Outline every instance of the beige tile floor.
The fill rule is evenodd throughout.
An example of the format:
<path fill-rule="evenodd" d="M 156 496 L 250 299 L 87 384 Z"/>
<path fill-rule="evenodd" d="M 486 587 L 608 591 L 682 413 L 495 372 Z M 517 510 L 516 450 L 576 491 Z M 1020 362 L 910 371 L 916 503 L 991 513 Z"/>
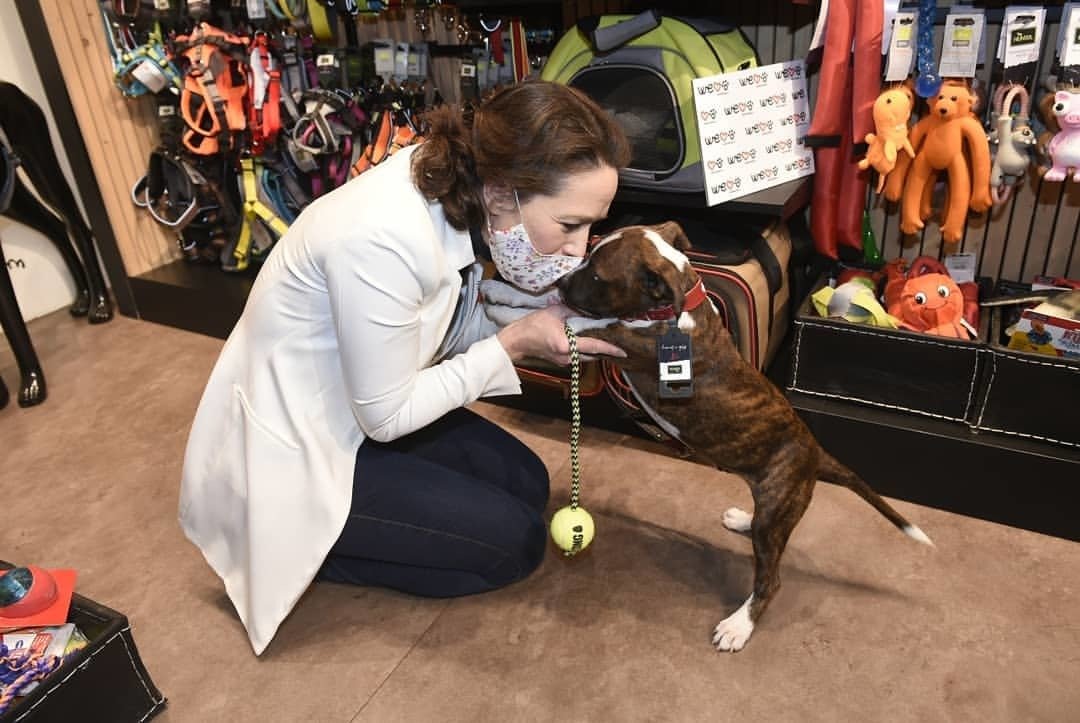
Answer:
<path fill-rule="evenodd" d="M 148 672 L 169 700 L 162 721 L 727 721 L 1063 721 L 1080 719 L 1080 548 L 1078 544 L 902 502 L 895 505 L 936 540 L 936 550 L 911 543 L 848 491 L 823 484 L 783 558 L 784 587 L 747 648 L 737 655 L 717 654 L 708 643 L 713 626 L 744 599 L 751 579 L 750 542 L 718 525 L 719 513 L 731 504 L 748 504 L 748 491 L 735 477 L 675 458 L 650 442 L 588 427 L 584 438 L 585 502 L 598 520 L 598 536 L 590 551 L 570 562 L 552 553 L 530 579 L 492 594 L 446 601 L 414 598 L 390 591 L 321 584 L 313 585 L 261 659 L 254 656 L 221 586 L 176 524 L 176 508 L 182 453 L 190 420 L 221 341 L 122 317 L 96 328 L 58 312 L 30 324 L 47 377 L 50 398 L 41 407 L 0 409 L 0 559 L 79 569 L 78 592 L 127 614 Z M 556 505 L 562 505 L 569 483 L 565 421 L 478 403 L 475 409 L 515 431 L 538 451 L 551 470 Z M 5 344 L 0 346 L 0 375 L 11 388 L 18 381 L 14 360 Z"/>

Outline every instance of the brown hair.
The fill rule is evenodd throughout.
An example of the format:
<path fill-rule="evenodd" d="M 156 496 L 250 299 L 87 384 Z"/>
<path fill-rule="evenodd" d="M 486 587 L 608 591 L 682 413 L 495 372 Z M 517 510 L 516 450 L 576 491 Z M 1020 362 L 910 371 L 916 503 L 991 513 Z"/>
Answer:
<path fill-rule="evenodd" d="M 534 194 L 552 195 L 558 193 L 566 176 L 575 172 L 606 166 L 621 169 L 629 163 L 630 149 L 624 133 L 612 117 L 584 93 L 568 86 L 534 79 L 499 90 L 472 112 L 462 114 L 446 106 L 424 114 L 428 125 L 425 141 L 413 155 L 413 181 L 427 199 L 440 201 L 450 224 L 459 230 L 482 224 L 485 214 L 480 190 L 483 183 L 508 186 L 517 190 L 522 201 Z"/>

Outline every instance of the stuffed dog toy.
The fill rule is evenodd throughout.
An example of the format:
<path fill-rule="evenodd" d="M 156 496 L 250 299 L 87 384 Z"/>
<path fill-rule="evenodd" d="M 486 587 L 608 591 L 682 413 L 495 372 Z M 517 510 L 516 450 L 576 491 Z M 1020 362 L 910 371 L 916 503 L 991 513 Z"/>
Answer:
<path fill-rule="evenodd" d="M 612 360 L 624 371 L 641 406 L 659 426 L 719 468 L 741 475 L 750 486 L 754 502 L 753 514 L 734 507 L 723 513 L 722 522 L 727 529 L 750 534 L 754 552 L 754 589 L 739 609 L 716 625 L 712 641 L 719 651 L 741 651 L 780 586 L 779 562 L 790 535 L 809 504 L 816 481 L 822 479 L 850 488 L 910 537 L 925 544 L 933 544 L 923 532 L 900 515 L 855 474 L 823 450 L 777 388 L 742 358 L 696 273 L 683 253 L 690 245 L 680 225 L 670 222 L 655 227 L 629 226 L 604 237 L 594 247 L 585 264 L 557 282 L 565 304 L 591 318 L 571 318 L 568 323 L 583 335 L 602 339 L 621 347 L 629 357 Z M 689 398 L 660 398 L 657 339 L 674 327 L 691 338 L 693 391 Z M 505 303 L 514 290 L 494 293 Z"/>
<path fill-rule="evenodd" d="M 977 103 L 977 96 L 964 81 L 946 80 L 942 85 L 938 95 L 928 100 L 928 110 L 911 131 L 910 138 L 915 151 L 914 160 L 898 157 L 894 171 L 888 177 L 884 189 L 887 200 L 901 202 L 901 232 L 910 235 L 919 233 L 930 214 L 930 195 L 938 175 L 944 171 L 948 181 L 948 201 L 942 215 L 941 233 L 945 243 L 957 243 L 962 237 L 967 211 L 983 212 L 991 208 L 990 181 L 991 164 L 987 137 L 973 111 Z"/>

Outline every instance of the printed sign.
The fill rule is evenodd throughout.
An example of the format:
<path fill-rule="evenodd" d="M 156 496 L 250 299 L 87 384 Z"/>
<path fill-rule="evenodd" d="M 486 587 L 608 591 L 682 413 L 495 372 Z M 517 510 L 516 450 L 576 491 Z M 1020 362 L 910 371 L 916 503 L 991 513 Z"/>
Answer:
<path fill-rule="evenodd" d="M 814 170 L 812 151 L 804 146 L 804 141 L 810 120 L 805 64 L 800 60 L 696 79 L 693 84 L 707 202 L 711 206 L 812 174 Z"/>

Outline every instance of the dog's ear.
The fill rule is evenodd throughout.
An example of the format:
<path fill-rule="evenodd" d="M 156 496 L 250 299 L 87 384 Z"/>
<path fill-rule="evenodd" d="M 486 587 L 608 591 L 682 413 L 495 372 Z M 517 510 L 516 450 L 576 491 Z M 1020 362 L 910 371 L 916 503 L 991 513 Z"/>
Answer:
<path fill-rule="evenodd" d="M 678 250 L 684 252 L 691 248 L 691 244 L 686 234 L 679 223 L 672 221 L 667 221 L 652 227 L 660 236 L 672 246 Z"/>
<path fill-rule="evenodd" d="M 676 319 L 682 313 L 686 291 L 683 287 L 683 276 L 671 262 L 665 259 L 660 262 L 659 268 L 646 267 L 644 271 L 645 277 L 645 286 L 654 300 L 659 304 L 670 300 Z"/>

